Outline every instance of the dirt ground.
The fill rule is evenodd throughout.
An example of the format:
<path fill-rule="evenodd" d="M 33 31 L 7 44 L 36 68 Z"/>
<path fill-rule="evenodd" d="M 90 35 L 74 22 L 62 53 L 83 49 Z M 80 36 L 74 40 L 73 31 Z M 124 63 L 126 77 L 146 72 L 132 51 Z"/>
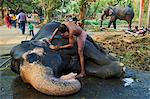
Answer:
<path fill-rule="evenodd" d="M 104 31 L 102 32 L 96 33 L 93 35 L 92 36 L 95 41 L 101 46 L 103 46 L 106 51 L 116 57 L 123 63 L 127 66 L 135 69 L 140 70 L 150 71 L 150 34 L 146 34 L 145 36 L 134 36 L 130 34 L 126 34 L 125 32 L 121 31 L 116 32 L 114 31 L 112 32 Z"/>
<path fill-rule="evenodd" d="M 25 35 L 22 35 L 21 31 L 17 28 L 13 28 L 9 29 L 4 25 L 5 26 L 0 26 L 0 55 L 7 54 L 10 52 L 11 48 L 20 43 L 22 42 L 20 41 L 29 40 L 33 37 L 29 36 L 29 32 L 27 31 L 29 31 L 27 27 L 26 30 Z M 40 29 L 35 28 L 35 33 Z"/>

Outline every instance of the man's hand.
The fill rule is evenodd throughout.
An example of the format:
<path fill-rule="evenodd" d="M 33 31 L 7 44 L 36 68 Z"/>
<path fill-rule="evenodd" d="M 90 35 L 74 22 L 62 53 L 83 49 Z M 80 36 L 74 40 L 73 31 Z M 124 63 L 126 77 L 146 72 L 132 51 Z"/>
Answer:
<path fill-rule="evenodd" d="M 52 38 L 49 38 L 48 42 L 50 43 L 52 40 Z"/>
<path fill-rule="evenodd" d="M 51 45 L 50 48 L 54 50 L 56 50 L 60 49 L 60 46 L 55 46 Z"/>
<path fill-rule="evenodd" d="M 45 40 L 50 44 L 52 40 L 51 38 L 47 39 Z"/>

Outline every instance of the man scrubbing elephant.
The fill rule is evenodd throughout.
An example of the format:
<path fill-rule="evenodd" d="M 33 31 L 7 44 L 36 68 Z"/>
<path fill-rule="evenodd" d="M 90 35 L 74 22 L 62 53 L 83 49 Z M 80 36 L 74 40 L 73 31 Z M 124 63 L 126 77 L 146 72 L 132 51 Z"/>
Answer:
<path fill-rule="evenodd" d="M 71 22 L 67 21 L 69 22 L 64 22 L 57 28 L 56 29 L 51 37 L 49 41 L 51 42 L 51 41 L 55 35 L 57 31 L 60 31 L 64 37 L 68 36 L 69 40 L 69 43 L 65 45 L 61 46 L 54 46 L 52 47 L 50 46 L 51 49 L 56 49 L 57 51 L 57 49 L 72 48 L 74 43 L 74 36 L 78 36 L 77 37 L 78 53 L 80 61 L 81 70 L 80 74 L 75 77 L 77 78 L 84 77 L 86 75 L 85 72 L 84 61 L 84 57 L 83 53 L 85 42 L 87 35 L 87 33 L 79 26 L 72 22 Z"/>

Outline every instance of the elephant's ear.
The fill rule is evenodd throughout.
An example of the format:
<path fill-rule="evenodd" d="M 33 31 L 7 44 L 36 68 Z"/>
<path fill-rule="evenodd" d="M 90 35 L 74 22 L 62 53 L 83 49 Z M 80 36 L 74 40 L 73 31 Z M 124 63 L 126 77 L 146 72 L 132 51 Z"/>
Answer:
<path fill-rule="evenodd" d="M 112 15 L 114 12 L 111 8 L 109 11 L 109 15 Z"/>

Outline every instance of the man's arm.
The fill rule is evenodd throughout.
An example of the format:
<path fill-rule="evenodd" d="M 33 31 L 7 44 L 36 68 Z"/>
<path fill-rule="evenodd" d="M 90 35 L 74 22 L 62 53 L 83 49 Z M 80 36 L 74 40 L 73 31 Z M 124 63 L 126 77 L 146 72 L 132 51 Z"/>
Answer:
<path fill-rule="evenodd" d="M 74 43 L 74 38 L 72 34 L 70 35 L 69 36 L 69 44 L 61 46 L 59 46 L 60 49 L 65 48 L 72 48 Z"/>
<path fill-rule="evenodd" d="M 56 28 L 52 35 L 49 39 L 48 42 L 50 43 L 56 34 L 58 30 L 58 28 Z"/>
<path fill-rule="evenodd" d="M 50 46 L 50 48 L 56 50 L 66 48 L 72 48 L 74 43 L 74 39 L 73 35 L 69 35 L 69 44 L 61 46 Z"/>

